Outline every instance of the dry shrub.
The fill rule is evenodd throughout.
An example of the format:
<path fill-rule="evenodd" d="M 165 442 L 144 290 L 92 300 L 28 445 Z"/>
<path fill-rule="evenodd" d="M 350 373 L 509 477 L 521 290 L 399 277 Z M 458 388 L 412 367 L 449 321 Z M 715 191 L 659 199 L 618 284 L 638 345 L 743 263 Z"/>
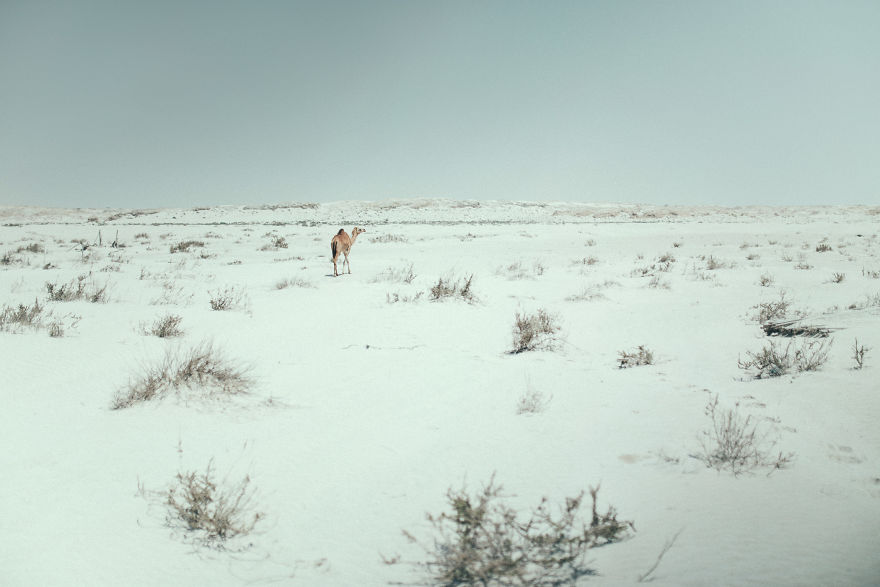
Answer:
<path fill-rule="evenodd" d="M 556 335 L 560 330 L 556 317 L 550 314 L 543 309 L 539 309 L 536 314 L 522 314 L 516 312 L 512 335 L 513 348 L 508 352 L 512 354 L 541 349 L 552 350 L 556 342 Z"/>
<path fill-rule="evenodd" d="M 546 410 L 552 399 L 552 395 L 549 395 L 528 385 L 527 389 L 522 396 L 518 399 L 516 413 L 518 415 L 532 415 L 540 413 Z"/>
<path fill-rule="evenodd" d="M 296 277 L 291 278 L 286 278 L 281 280 L 276 283 L 275 288 L 280 290 L 292 287 L 305 288 L 314 288 L 315 286 L 310 282 L 303 279 Z"/>
<path fill-rule="evenodd" d="M 760 325 L 775 320 L 783 320 L 788 316 L 788 312 L 792 302 L 786 299 L 787 292 L 783 290 L 779 292 L 779 299 L 760 303 L 752 307 L 756 312 L 754 318 Z M 795 312 L 796 315 L 800 315 L 800 312 Z"/>
<path fill-rule="evenodd" d="M 793 371 L 800 372 L 818 370 L 826 361 L 834 339 L 806 340 L 796 345 L 792 341 L 783 346 L 773 341 L 757 353 L 747 352 L 747 360 L 739 359 L 738 364 L 740 369 L 752 371 L 752 376 L 757 379 L 780 376 Z"/>
<path fill-rule="evenodd" d="M 719 471 L 728 470 L 735 475 L 750 472 L 757 468 L 771 467 L 771 472 L 786 467 L 793 459 L 794 454 L 778 452 L 774 457 L 771 452 L 777 442 L 766 439 L 770 431 L 760 431 L 758 424 L 750 415 L 744 417 L 739 411 L 739 403 L 732 409 L 719 408 L 717 395 L 706 405 L 705 414 L 711 421 L 711 428 L 702 432 L 701 438 L 702 452 L 700 459 L 709 467 Z"/>
<path fill-rule="evenodd" d="M 864 362 L 865 354 L 871 349 L 866 347 L 863 345 L 859 345 L 857 337 L 852 348 L 853 353 L 852 357 L 855 362 L 855 369 L 862 369 L 864 366 Z"/>
<path fill-rule="evenodd" d="M 247 369 L 238 366 L 228 359 L 209 342 L 204 342 L 187 350 L 167 349 L 162 360 L 151 366 L 145 366 L 142 373 L 117 392 L 112 404 L 112 409 L 123 409 L 142 402 L 163 398 L 172 392 L 177 393 L 183 390 L 198 392 L 200 396 L 209 398 L 247 393 L 253 382 L 247 374 Z"/>
<path fill-rule="evenodd" d="M 414 272 L 414 264 L 410 262 L 409 264 L 396 268 L 392 266 L 388 267 L 372 279 L 373 283 L 384 282 L 403 283 L 410 284 L 414 280 L 416 276 Z"/>
<path fill-rule="evenodd" d="M 47 282 L 45 285 L 47 292 L 47 300 L 65 302 L 80 300 L 85 300 L 92 303 L 104 303 L 108 301 L 108 284 L 99 287 L 88 275 L 83 274 L 78 276 L 66 284 L 62 284 Z"/>
<path fill-rule="evenodd" d="M 204 473 L 192 471 L 177 474 L 176 481 L 167 491 L 166 505 L 169 509 L 168 526 L 182 526 L 187 532 L 196 533 L 195 539 L 202 544 L 220 548 L 223 542 L 236 536 L 249 534 L 264 516 L 261 512 L 253 512 L 254 493 L 250 487 L 250 479 L 248 475 L 239 482 L 227 487 L 218 486 L 213 477 L 213 461 L 210 461 Z"/>
<path fill-rule="evenodd" d="M 184 241 L 175 244 L 170 246 L 170 253 L 172 254 L 180 252 L 189 252 L 193 248 L 200 248 L 205 246 L 204 241 L 192 240 Z"/>
<path fill-rule="evenodd" d="M 9 332 L 19 332 L 25 328 L 29 328 L 38 329 L 43 326 L 43 320 L 51 314 L 46 312 L 43 305 L 41 306 L 36 298 L 32 306 L 20 304 L 17 306 L 8 306 L 4 305 L 0 311 L 0 331 Z"/>
<path fill-rule="evenodd" d="M 167 314 L 158 318 L 148 327 L 142 328 L 145 334 L 156 336 L 160 338 L 167 338 L 180 336 L 184 333 L 180 328 L 182 317 L 178 315 Z"/>
<path fill-rule="evenodd" d="M 248 303 L 248 298 L 245 292 L 233 286 L 229 286 L 222 289 L 219 288 L 213 292 L 209 290 L 209 303 L 212 309 L 216 311 L 224 311 L 233 309 L 246 307 Z"/>
<path fill-rule="evenodd" d="M 585 495 L 583 491 L 575 497 L 566 498 L 564 503 L 554 507 L 545 497 L 525 520 L 515 509 L 503 502 L 502 487 L 494 482 L 494 474 L 488 485 L 475 495 L 469 495 L 466 490 L 447 490 L 447 500 L 450 511 L 427 517 L 434 529 L 433 547 L 422 546 L 430 560 L 418 564 L 430 577 L 431 583 L 444 586 L 465 585 L 518 585 L 541 586 L 574 584 L 579 578 L 596 574 L 588 565 L 586 559 L 589 549 L 625 539 L 634 528 L 632 521 L 619 521 L 613 506 L 600 515 L 597 508 L 598 488 L 591 488 L 592 512 L 585 515 L 581 513 Z M 411 534 L 404 532 L 409 540 L 421 544 Z"/>
<path fill-rule="evenodd" d="M 473 273 L 466 278 L 444 277 L 439 278 L 437 283 L 429 289 L 429 298 L 433 301 L 437 301 L 447 299 L 462 299 L 470 303 L 476 301 L 476 299 L 472 291 Z"/>
<path fill-rule="evenodd" d="M 618 364 L 618 368 L 621 369 L 653 364 L 653 352 L 643 345 L 639 345 L 633 352 L 619 351 Z"/>

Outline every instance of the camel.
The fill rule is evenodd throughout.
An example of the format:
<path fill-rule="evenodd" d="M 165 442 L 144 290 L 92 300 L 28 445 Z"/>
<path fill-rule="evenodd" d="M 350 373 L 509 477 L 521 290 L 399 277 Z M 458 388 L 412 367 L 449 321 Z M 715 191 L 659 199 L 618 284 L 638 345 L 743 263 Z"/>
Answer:
<path fill-rule="evenodd" d="M 345 271 L 345 267 L 348 266 L 348 273 L 351 273 L 350 268 L 349 257 L 350 251 L 354 244 L 359 234 L 366 232 L 365 230 L 354 226 L 351 237 L 346 233 L 344 229 L 340 229 L 338 233 L 331 239 L 331 248 L 332 262 L 334 266 L 334 275 L 338 277 L 337 261 L 341 253 L 344 257 L 343 264 L 343 272 Z"/>

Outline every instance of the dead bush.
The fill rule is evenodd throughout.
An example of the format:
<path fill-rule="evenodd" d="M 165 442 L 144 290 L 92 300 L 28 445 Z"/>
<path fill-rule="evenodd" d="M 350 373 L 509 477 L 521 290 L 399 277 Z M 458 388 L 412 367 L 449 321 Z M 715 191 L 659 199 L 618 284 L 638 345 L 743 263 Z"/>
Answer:
<path fill-rule="evenodd" d="M 36 298 L 32 306 L 21 304 L 14 306 L 10 306 L 4 305 L 0 311 L 0 331 L 9 332 L 19 332 L 25 328 L 40 329 L 43 325 L 44 321 L 52 312 L 46 312 L 44 306 L 40 305 Z"/>
<path fill-rule="evenodd" d="M 226 357 L 209 342 L 204 342 L 187 350 L 178 348 L 166 350 L 163 359 L 153 365 L 144 366 L 142 372 L 117 392 L 112 404 L 112 409 L 120 409 L 130 407 L 138 403 L 166 397 L 168 394 L 189 391 L 200 397 L 211 398 L 242 394 L 249 390 L 253 382 L 247 374 L 247 369 L 240 367 Z"/>
<path fill-rule="evenodd" d="M 432 301 L 438 301 L 446 299 L 461 299 L 471 303 L 477 300 L 472 292 L 473 273 L 466 278 L 444 277 L 439 278 L 437 283 L 429 289 L 429 299 Z"/>
<path fill-rule="evenodd" d="M 720 408 L 717 394 L 707 405 L 704 412 L 711 421 L 711 427 L 701 433 L 702 452 L 700 458 L 706 465 L 719 471 L 728 470 L 736 476 L 760 468 L 771 468 L 771 472 L 786 467 L 793 459 L 793 454 L 780 452 L 774 456 L 772 452 L 777 442 L 768 440 L 769 430 L 761 431 L 757 422 L 749 415 L 744 417 L 739 411 L 739 403 L 732 408 Z"/>
<path fill-rule="evenodd" d="M 219 311 L 223 311 L 247 307 L 248 302 L 248 298 L 245 292 L 233 286 L 223 288 L 213 291 L 209 291 L 209 303 L 212 310 Z"/>
<path fill-rule="evenodd" d="M 172 527 L 182 527 L 185 531 L 195 534 L 194 539 L 201 544 L 220 548 L 226 540 L 252 532 L 258 522 L 264 518 L 264 514 L 254 511 L 254 492 L 250 486 L 250 477 L 246 476 L 240 482 L 220 487 L 214 478 L 213 465 L 211 460 L 203 474 L 192 471 L 178 473 L 174 484 L 167 490 L 166 501 L 169 512 L 166 522 Z"/>
<path fill-rule="evenodd" d="M 638 348 L 631 352 L 623 351 L 619 351 L 618 364 L 618 368 L 621 369 L 653 364 L 653 352 L 643 345 L 639 345 Z"/>
<path fill-rule="evenodd" d="M 390 266 L 377 275 L 372 280 L 373 283 L 384 282 L 403 283 L 410 284 L 414 280 L 416 276 L 414 272 L 414 264 L 410 262 L 408 265 L 404 265 L 397 267 Z"/>
<path fill-rule="evenodd" d="M 513 348 L 508 352 L 514 354 L 541 349 L 552 350 L 556 342 L 556 335 L 560 330 L 556 317 L 550 314 L 543 309 L 539 309 L 536 314 L 522 314 L 516 312 L 512 335 Z"/>
<path fill-rule="evenodd" d="M 775 320 L 784 320 L 788 315 L 788 311 L 792 302 L 786 299 L 787 292 L 784 290 L 779 291 L 779 299 L 760 303 L 752 307 L 756 312 L 754 318 L 760 325 Z"/>
<path fill-rule="evenodd" d="M 106 283 L 102 286 L 97 285 L 94 280 L 87 275 L 83 274 L 65 284 L 46 282 L 45 286 L 47 291 L 47 300 L 52 301 L 67 302 L 79 300 L 85 300 L 92 303 L 106 303 L 108 300 L 108 284 Z"/>
<path fill-rule="evenodd" d="M 183 335 L 183 330 L 179 328 L 182 320 L 182 316 L 171 314 L 167 314 L 158 318 L 148 327 L 144 326 L 143 330 L 145 334 L 156 336 L 160 338 L 169 338 Z"/>
<path fill-rule="evenodd" d="M 862 369 L 864 365 L 864 361 L 865 355 L 870 349 L 865 347 L 864 345 L 859 345 L 857 337 L 852 348 L 853 353 L 852 357 L 855 362 L 855 369 Z"/>
<path fill-rule="evenodd" d="M 204 241 L 192 240 L 182 241 L 176 244 L 170 245 L 170 253 L 172 254 L 182 252 L 188 252 L 194 248 L 200 248 L 205 246 Z"/>
<path fill-rule="evenodd" d="M 747 352 L 747 360 L 739 359 L 738 364 L 739 368 L 750 371 L 753 377 L 757 379 L 780 376 L 793 371 L 798 372 L 818 370 L 827 360 L 828 354 L 833 343 L 833 339 L 828 338 L 823 340 L 805 340 L 796 345 L 793 340 L 784 346 L 773 341 L 756 353 Z"/>
<path fill-rule="evenodd" d="M 579 579 L 597 573 L 588 564 L 586 557 L 590 549 L 626 539 L 634 529 L 633 522 L 619 520 L 613 506 L 603 514 L 598 513 L 597 498 L 599 488 L 590 488 L 593 512 L 581 514 L 585 493 L 566 498 L 564 503 L 554 507 L 546 497 L 526 518 L 503 501 L 502 487 L 495 483 L 494 476 L 478 494 L 470 495 L 465 489 L 447 492 L 448 512 L 427 516 L 434 529 L 432 545 L 427 547 L 405 530 L 405 536 L 425 550 L 429 560 L 416 564 L 427 573 L 432 584 L 447 586 L 464 585 L 518 585 L 541 586 L 575 584 Z"/>

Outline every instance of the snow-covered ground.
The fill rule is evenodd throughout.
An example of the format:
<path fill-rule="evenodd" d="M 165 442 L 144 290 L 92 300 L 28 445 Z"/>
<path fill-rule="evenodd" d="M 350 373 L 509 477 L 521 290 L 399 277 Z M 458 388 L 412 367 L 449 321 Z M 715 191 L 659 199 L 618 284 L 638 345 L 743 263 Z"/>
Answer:
<path fill-rule="evenodd" d="M 591 551 L 592 585 L 632 584 L 654 563 L 667 539 L 682 531 L 650 578 L 662 585 L 880 585 L 880 208 L 713 208 L 413 200 L 407 201 L 140 211 L 0 208 L 0 309 L 41 303 L 65 333 L 51 338 L 45 328 L 0 331 L 0 428 L 3 432 L 0 492 L 0 583 L 7 585 L 228 585 L 277 583 L 363 586 L 428 580 L 411 562 L 426 560 L 424 552 L 401 535 L 404 529 L 430 545 L 433 531 L 424 514 L 444 512 L 447 488 L 477 490 L 494 475 L 515 507 L 525 512 L 545 496 L 556 502 L 600 483 L 599 507 L 612 506 L 638 530 L 627 540 Z M 180 527 L 169 527 L 163 495 L 180 471 L 204 471 L 209 462 L 228 485 L 250 476 L 255 510 L 265 514 L 252 533 L 219 550 L 200 546 Z M 114 411 L 114 396 L 170 352 L 174 357 L 207 340 L 254 379 L 250 393 L 232 398 L 199 399 L 196 389 Z M 755 318 L 758 304 L 779 301 L 784 290 L 790 316 L 832 329 L 833 345 L 821 369 L 756 380 L 737 363 L 770 344 Z M 701 439 L 712 424 L 705 407 L 717 396 L 720 408 L 735 408 L 759 425 L 759 445 L 772 454 L 794 454 L 782 471 L 763 466 L 738 476 L 705 466 Z M 561 328 L 554 349 L 510 354 L 515 315 L 547 310 Z M 331 235 L 357 225 L 367 229 L 352 249 L 350 274 L 334 278 L 329 256 Z M 47 283 L 60 287 L 82 276 L 90 288 L 107 286 L 103 303 L 47 301 Z M 430 301 L 427 291 L 441 279 L 470 277 L 476 301 Z M 168 313 L 181 317 L 182 336 L 164 339 L 143 330 Z M 643 345 L 653 353 L 653 364 L 618 370 L 618 355 Z M 237 300 L 233 308 L 215 312 L 208 301 L 227 291 Z M 519 413 L 518 406 L 530 393 L 539 405 L 536 413 Z M 863 369 L 855 369 L 855 340 L 867 349 Z M 169 252 L 185 241 L 202 241 L 185 252 Z"/>

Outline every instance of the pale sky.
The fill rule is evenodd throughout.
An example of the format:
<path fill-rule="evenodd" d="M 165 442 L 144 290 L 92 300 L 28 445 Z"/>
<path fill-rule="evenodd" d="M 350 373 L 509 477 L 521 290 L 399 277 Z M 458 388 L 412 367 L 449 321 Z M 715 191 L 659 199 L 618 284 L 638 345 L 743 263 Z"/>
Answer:
<path fill-rule="evenodd" d="M 105 1 L 0 0 L 0 203 L 90 207 L 153 207 L 419 197 L 672 204 L 880 204 L 880 1 L 472 1 Z"/>

